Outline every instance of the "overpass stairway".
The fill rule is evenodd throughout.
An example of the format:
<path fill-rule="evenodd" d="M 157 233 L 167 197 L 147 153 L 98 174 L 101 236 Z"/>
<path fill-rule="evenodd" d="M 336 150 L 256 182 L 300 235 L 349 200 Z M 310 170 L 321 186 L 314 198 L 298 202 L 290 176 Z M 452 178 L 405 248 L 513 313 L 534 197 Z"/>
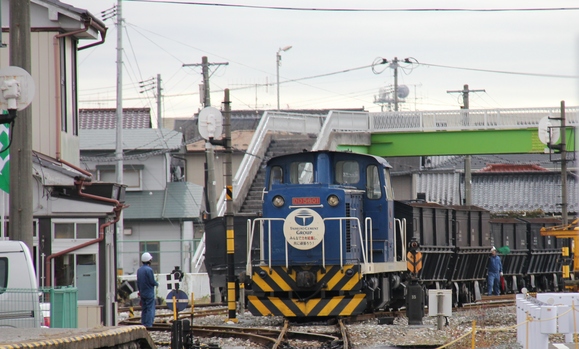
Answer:
<path fill-rule="evenodd" d="M 316 140 L 316 135 L 294 134 L 289 134 L 277 135 L 273 134 L 264 157 L 261 163 L 260 168 L 254 179 L 247 195 L 238 213 L 250 214 L 254 214 L 262 210 L 262 195 L 265 185 L 266 165 L 268 160 L 274 157 L 282 155 L 311 150 Z"/>

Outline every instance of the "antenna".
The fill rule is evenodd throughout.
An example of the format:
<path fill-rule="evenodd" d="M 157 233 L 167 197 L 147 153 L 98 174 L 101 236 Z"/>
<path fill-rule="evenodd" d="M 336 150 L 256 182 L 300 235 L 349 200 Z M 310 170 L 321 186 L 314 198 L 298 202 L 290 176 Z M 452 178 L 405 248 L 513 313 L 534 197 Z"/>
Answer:
<path fill-rule="evenodd" d="M 539 139 L 542 143 L 546 145 L 550 144 L 554 144 L 558 142 L 560 138 L 560 121 L 556 119 L 551 118 L 551 116 L 545 116 L 539 121 L 538 128 L 538 135 Z"/>
<path fill-rule="evenodd" d="M 221 112 L 217 109 L 213 107 L 207 107 L 202 109 L 198 116 L 198 129 L 200 134 L 204 139 L 209 140 L 213 139 L 218 140 L 222 140 L 223 121 L 223 117 Z"/>

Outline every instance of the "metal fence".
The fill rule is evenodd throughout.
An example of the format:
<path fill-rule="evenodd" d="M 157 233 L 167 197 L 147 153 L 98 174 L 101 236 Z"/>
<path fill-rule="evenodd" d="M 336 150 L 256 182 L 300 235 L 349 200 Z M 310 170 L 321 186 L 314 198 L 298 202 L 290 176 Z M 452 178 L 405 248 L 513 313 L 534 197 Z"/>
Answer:
<path fill-rule="evenodd" d="M 159 273 L 171 271 L 173 267 L 177 265 L 181 267 L 184 272 L 199 272 L 199 268 L 202 261 L 194 260 L 197 251 L 202 242 L 203 238 L 197 238 L 193 239 L 169 239 L 147 240 L 125 240 L 116 242 L 118 246 L 117 255 L 119 262 L 119 267 L 123 269 L 123 274 L 130 274 L 138 269 L 141 265 L 140 256 L 143 252 L 150 252 L 153 256 L 153 260 L 151 266 L 155 272 Z"/>
<path fill-rule="evenodd" d="M 0 328 L 24 328 L 41 327 L 43 319 L 40 307 L 40 303 L 43 293 L 37 289 L 14 289 L 0 288 Z"/>

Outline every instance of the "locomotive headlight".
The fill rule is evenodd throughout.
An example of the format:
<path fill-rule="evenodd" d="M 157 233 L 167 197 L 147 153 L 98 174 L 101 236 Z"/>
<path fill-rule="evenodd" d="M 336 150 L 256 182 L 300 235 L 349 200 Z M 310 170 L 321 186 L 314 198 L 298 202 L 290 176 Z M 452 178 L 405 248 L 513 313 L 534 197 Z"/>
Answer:
<path fill-rule="evenodd" d="M 327 199 L 328 204 L 333 207 L 334 207 L 338 205 L 340 200 L 339 199 L 336 195 L 330 195 Z"/>
<path fill-rule="evenodd" d="M 277 195 L 273 198 L 272 202 L 275 207 L 282 207 L 284 205 L 285 201 L 282 196 Z"/>

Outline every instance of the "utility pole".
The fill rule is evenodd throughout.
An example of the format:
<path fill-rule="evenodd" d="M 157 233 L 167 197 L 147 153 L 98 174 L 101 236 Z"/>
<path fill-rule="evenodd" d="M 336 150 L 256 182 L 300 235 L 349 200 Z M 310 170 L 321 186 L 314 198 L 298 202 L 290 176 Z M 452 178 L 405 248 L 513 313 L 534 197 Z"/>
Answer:
<path fill-rule="evenodd" d="M 236 313 L 236 295 L 234 263 L 234 249 L 235 243 L 233 201 L 232 200 L 233 195 L 232 176 L 232 157 L 231 134 L 231 107 L 230 102 L 229 89 L 225 89 L 224 94 L 224 128 L 225 138 L 223 143 L 225 150 L 225 171 L 226 193 L 226 210 L 225 214 L 226 222 L 227 254 L 227 262 L 228 268 L 227 281 L 228 297 L 227 295 L 228 311 L 228 322 L 237 322 Z"/>
<path fill-rule="evenodd" d="M 399 110 L 398 105 L 398 75 L 397 71 L 399 66 L 397 57 L 395 57 L 393 61 L 390 65 L 391 69 L 392 67 L 394 71 L 394 110 L 397 111 Z"/>
<path fill-rule="evenodd" d="M 561 209 L 562 211 L 562 222 L 563 226 L 568 226 L 568 209 L 567 186 L 567 160 L 566 137 L 566 122 L 565 105 L 565 101 L 561 101 L 560 107 L 561 109 L 561 114 L 560 118 L 548 118 L 554 120 L 560 120 L 561 139 L 560 144 L 556 145 L 549 144 L 549 148 L 553 149 L 557 149 L 560 151 L 561 161 L 561 175 L 562 197 Z"/>
<path fill-rule="evenodd" d="M 565 101 L 561 101 L 561 154 L 562 160 L 561 164 L 562 198 L 562 215 L 563 225 L 566 226 L 568 225 L 568 217 L 567 186 L 567 169 L 566 132 L 566 122 L 565 105 Z"/>
<path fill-rule="evenodd" d="M 33 203 L 31 182 L 32 178 L 32 110 L 30 106 L 18 112 L 18 117 L 14 122 L 13 134 L 9 134 L 12 141 L 10 153 L 10 182 L 9 213 L 10 217 L 9 232 L 10 239 L 23 241 L 32 252 L 33 248 L 33 214 L 32 207 Z M 9 1 L 9 16 L 10 20 L 9 29 L 9 56 L 10 65 L 20 67 L 30 73 L 31 67 L 30 0 Z"/>
<path fill-rule="evenodd" d="M 157 73 L 156 84 L 153 77 L 143 81 L 139 81 L 139 86 L 142 90 L 138 93 L 144 93 L 152 90 L 156 88 L 156 94 L 154 93 L 156 98 L 157 108 L 157 127 L 158 129 L 162 128 L 162 107 L 161 100 L 162 96 L 161 79 L 161 75 Z"/>
<path fill-rule="evenodd" d="M 405 58 L 401 60 L 394 56 L 394 60 L 389 61 L 386 59 L 382 58 L 382 61 L 376 64 L 384 64 L 389 63 L 389 67 L 393 69 L 394 83 L 394 87 L 393 91 L 389 91 L 383 95 L 382 88 L 380 91 L 380 97 L 373 102 L 381 105 L 381 111 L 383 111 L 384 104 L 383 103 L 387 102 L 389 111 L 391 111 L 392 101 L 394 104 L 394 111 L 399 111 L 399 98 L 404 98 L 408 95 L 409 91 L 406 85 L 401 86 L 405 89 L 400 90 L 398 82 L 398 68 L 400 67 L 400 63 L 406 63 L 410 64 L 414 63 L 412 58 Z M 375 72 L 376 74 L 380 74 L 381 72 Z M 393 96 L 389 95 L 393 92 Z"/>
<path fill-rule="evenodd" d="M 217 217 L 217 204 L 216 185 L 214 169 L 214 148 L 210 142 L 206 140 L 205 147 L 206 162 L 205 177 L 205 184 L 209 213 L 209 219 Z M 209 66 L 215 66 L 228 65 L 228 62 L 222 63 L 209 63 L 207 57 L 203 55 L 202 59 L 202 63 L 188 64 L 183 64 L 183 67 L 190 66 L 202 66 L 203 84 L 203 105 L 205 108 L 211 105 L 210 101 Z"/>
<path fill-rule="evenodd" d="M 157 73 L 157 124 L 158 122 L 157 128 L 160 129 L 163 127 L 162 114 L 161 95 L 162 91 L 161 84 L 161 75 Z"/>
<path fill-rule="evenodd" d="M 472 205 L 472 197 L 471 188 L 472 182 L 471 159 L 471 155 L 466 155 L 465 160 L 464 168 L 465 176 L 465 196 L 464 205 L 468 206 Z M 447 93 L 462 93 L 463 97 L 463 105 L 462 109 L 464 109 L 463 120 L 463 126 L 469 126 L 468 109 L 469 111 L 469 92 L 485 92 L 485 90 L 469 90 L 468 84 L 465 84 L 462 90 L 447 91 Z"/>
<path fill-rule="evenodd" d="M 122 54 L 123 50 L 122 45 L 122 24 L 123 20 L 122 15 L 122 0 L 117 0 L 116 15 L 117 43 L 116 51 L 117 49 L 116 66 L 117 70 L 116 103 L 116 148 L 115 153 L 116 165 L 115 169 L 116 175 L 116 182 L 120 185 L 122 185 L 124 180 L 124 170 L 123 147 L 123 136 L 122 132 L 123 126 L 123 114 L 122 91 L 122 63 Z M 123 243 L 124 237 L 124 214 L 121 210 L 120 214 L 120 218 L 116 225 L 117 229 L 116 239 L 117 241 L 117 256 L 121 256 L 121 258 L 117 258 L 117 268 L 123 269 L 123 255 L 124 247 Z"/>

